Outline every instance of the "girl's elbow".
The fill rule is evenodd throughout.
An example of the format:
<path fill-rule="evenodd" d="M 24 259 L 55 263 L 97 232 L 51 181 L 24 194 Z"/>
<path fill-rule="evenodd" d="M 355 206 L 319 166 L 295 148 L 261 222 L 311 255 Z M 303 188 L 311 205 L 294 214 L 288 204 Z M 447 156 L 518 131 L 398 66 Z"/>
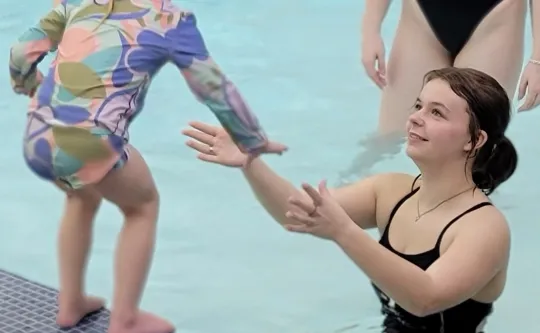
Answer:
<path fill-rule="evenodd" d="M 420 297 L 413 307 L 413 310 L 412 314 L 419 317 L 426 317 L 438 313 L 447 309 L 448 307 L 448 301 L 445 299 L 437 296 L 436 292 L 432 292 L 424 294 Z"/>
<path fill-rule="evenodd" d="M 442 304 L 434 294 L 435 293 L 426 293 L 419 296 L 415 299 L 410 302 L 404 309 L 408 312 L 415 316 L 420 317 L 426 317 L 439 312 L 443 310 Z"/>

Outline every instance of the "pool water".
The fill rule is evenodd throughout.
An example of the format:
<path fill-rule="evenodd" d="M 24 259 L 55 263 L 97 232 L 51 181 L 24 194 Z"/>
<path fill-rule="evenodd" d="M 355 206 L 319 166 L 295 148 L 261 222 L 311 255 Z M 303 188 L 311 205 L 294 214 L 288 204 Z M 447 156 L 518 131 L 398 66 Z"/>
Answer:
<path fill-rule="evenodd" d="M 162 203 L 158 248 L 143 303 L 144 307 L 169 318 L 185 333 L 283 333 L 378 332 L 381 321 L 378 303 L 366 277 L 333 244 L 310 237 L 286 233 L 266 214 L 253 197 L 239 171 L 201 163 L 185 145 L 180 131 L 190 119 L 215 122 L 214 115 L 192 97 L 177 70 L 171 66 L 164 69 L 151 87 L 145 110 L 132 129 L 132 143 L 141 150 L 152 169 L 161 193 Z M 359 24 L 364 1 L 342 0 L 324 1 L 192 0 L 181 4 L 196 11 L 210 50 L 228 75 L 239 87 L 271 137 L 290 145 L 290 151 L 282 157 L 265 158 L 275 170 L 295 184 L 305 181 L 314 183 L 324 178 L 335 184 L 363 148 L 358 143 L 376 128 L 380 92 L 364 73 L 359 60 Z M 3 184 L 0 188 L 0 266 L 51 286 L 57 286 L 55 240 L 63 195 L 30 173 L 22 159 L 20 140 L 24 126 L 27 99 L 12 94 L 7 76 L 8 48 L 16 36 L 48 10 L 51 1 L 28 2 L 0 0 L 5 10 L 0 16 L 0 60 L 6 65 L 6 79 L 0 82 L 1 131 L 7 140 L 0 166 Z M 513 233 L 512 260 L 507 288 L 488 324 L 488 332 L 498 333 L 540 330 L 534 303 L 540 295 L 540 267 L 535 253 L 540 253 L 540 222 L 536 219 L 535 200 L 540 197 L 536 167 L 540 161 L 539 139 L 535 133 L 540 125 L 540 112 L 536 111 L 514 117 L 509 134 L 520 153 L 520 164 L 515 176 L 502 187 L 493 198 L 509 219 Z M 122 218 L 112 205 L 104 204 L 95 226 L 95 241 L 87 282 L 89 292 L 110 298 L 112 291 L 112 254 Z M 376 171 L 415 171 L 414 165 L 402 154 L 376 165 Z M 395 1 L 386 19 L 383 33 L 388 49 L 398 20 L 399 2 Z M 528 30 L 526 55 L 530 53 L 532 36 Z"/>

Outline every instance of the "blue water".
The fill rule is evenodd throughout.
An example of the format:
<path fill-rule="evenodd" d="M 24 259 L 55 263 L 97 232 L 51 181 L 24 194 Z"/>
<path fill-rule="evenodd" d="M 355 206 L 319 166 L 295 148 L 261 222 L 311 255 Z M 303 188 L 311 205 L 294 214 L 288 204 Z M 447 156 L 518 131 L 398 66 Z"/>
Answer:
<path fill-rule="evenodd" d="M 185 139 L 178 133 L 190 119 L 215 122 L 210 112 L 193 99 L 177 71 L 172 67 L 164 69 L 151 88 L 146 109 L 132 129 L 133 142 L 144 154 L 154 174 L 162 196 L 162 209 L 155 261 L 143 302 L 144 307 L 172 319 L 184 333 L 327 333 L 347 329 L 353 332 L 376 332 L 381 319 L 378 304 L 366 278 L 332 243 L 286 233 L 261 209 L 237 170 L 202 164 L 183 144 Z M 375 129 L 380 92 L 364 75 L 359 60 L 359 23 L 364 1 L 344 0 L 264 0 L 193 0 L 182 3 L 196 11 L 211 51 L 227 73 L 238 85 L 272 138 L 290 144 L 291 150 L 285 157 L 266 158 L 275 170 L 296 184 L 302 181 L 315 182 L 325 177 L 333 183 L 361 150 L 357 142 Z M 0 170 L 2 185 L 0 189 L 0 266 L 52 286 L 57 286 L 55 239 L 62 206 L 62 195 L 51 186 L 39 180 L 25 167 L 21 154 L 20 140 L 24 126 L 27 100 L 12 94 L 7 76 L 8 48 L 13 39 L 50 7 L 49 0 L 35 2 L 0 0 L 4 9 L 0 18 L 0 62 L 6 65 L 5 80 L 0 80 L 0 130 L 6 140 Z M 535 210 L 536 200 L 540 195 L 536 165 L 540 162 L 537 130 L 540 126 L 540 110 L 515 117 L 509 133 L 520 153 L 520 166 L 514 177 L 502 187 L 494 199 L 504 211 L 512 225 L 513 245 L 508 287 L 488 325 L 488 331 L 495 333 L 540 331 L 540 324 L 535 320 L 540 278 L 540 225 Z M 94 248 L 88 274 L 88 292 L 110 297 L 112 291 L 112 253 L 122 217 L 112 206 L 105 204 L 96 223 Z M 412 163 L 402 154 L 377 166 L 377 171 L 415 171 Z M 383 30 L 387 48 L 391 42 L 398 17 L 399 2 L 395 1 Z M 524 54 L 530 54 L 530 41 Z"/>

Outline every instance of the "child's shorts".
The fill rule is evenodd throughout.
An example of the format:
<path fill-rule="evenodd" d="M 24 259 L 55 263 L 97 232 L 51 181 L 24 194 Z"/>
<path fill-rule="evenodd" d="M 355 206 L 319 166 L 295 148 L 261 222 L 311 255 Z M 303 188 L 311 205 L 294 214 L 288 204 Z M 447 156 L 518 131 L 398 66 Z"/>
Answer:
<path fill-rule="evenodd" d="M 50 181 L 60 182 L 72 189 L 78 189 L 84 186 L 99 183 L 111 170 L 122 167 L 128 158 L 127 146 L 123 138 L 106 129 L 97 127 L 89 128 L 73 127 L 48 124 L 32 115 L 29 115 L 26 132 L 24 138 L 24 157 L 27 164 L 32 171 L 40 177 Z"/>

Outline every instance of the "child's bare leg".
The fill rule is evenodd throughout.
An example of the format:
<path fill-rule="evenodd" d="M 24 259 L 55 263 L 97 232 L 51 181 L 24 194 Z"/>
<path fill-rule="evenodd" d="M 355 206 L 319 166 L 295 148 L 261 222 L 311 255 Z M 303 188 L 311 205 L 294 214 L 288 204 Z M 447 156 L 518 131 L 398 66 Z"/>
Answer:
<path fill-rule="evenodd" d="M 129 159 L 124 166 L 109 173 L 96 187 L 103 197 L 117 205 L 125 215 L 125 222 L 118 239 L 115 267 L 114 294 L 109 331 L 111 333 L 169 333 L 173 331 L 173 326 L 165 320 L 149 314 L 140 312 L 139 305 L 153 256 L 159 205 L 159 198 L 156 187 L 150 172 L 143 158 L 134 148 L 130 147 Z"/>
<path fill-rule="evenodd" d="M 104 306 L 104 299 L 85 295 L 84 276 L 86 271 L 87 261 L 92 239 L 93 222 L 101 202 L 101 195 L 90 187 L 80 190 L 66 192 L 66 199 L 65 210 L 61 221 L 58 239 L 58 251 L 60 283 L 59 310 L 56 321 L 59 326 L 65 328 L 74 326 L 85 316 L 100 309 Z"/>

